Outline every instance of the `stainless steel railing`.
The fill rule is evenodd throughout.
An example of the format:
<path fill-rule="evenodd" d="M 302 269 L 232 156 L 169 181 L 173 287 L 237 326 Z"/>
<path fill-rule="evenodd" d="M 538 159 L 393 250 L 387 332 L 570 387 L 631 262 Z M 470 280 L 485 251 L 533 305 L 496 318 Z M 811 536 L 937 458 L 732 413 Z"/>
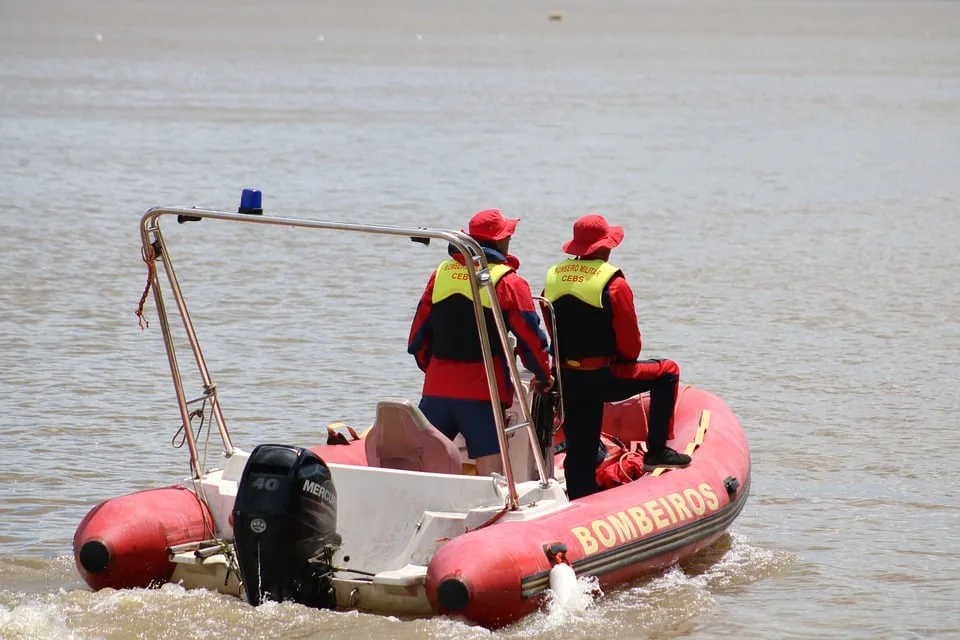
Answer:
<path fill-rule="evenodd" d="M 527 428 L 541 486 L 547 486 L 549 479 L 532 420 L 526 392 L 510 347 L 507 333 L 484 252 L 477 242 L 463 232 L 414 227 L 319 221 L 262 215 L 252 215 L 200 209 L 163 207 L 150 209 L 141 218 L 141 234 L 144 260 L 154 265 L 158 262 L 162 265 L 203 383 L 204 398 L 211 402 L 213 416 L 227 456 L 233 455 L 234 449 L 218 398 L 217 389 L 208 368 L 170 256 L 160 229 L 160 218 L 175 215 L 181 222 L 207 219 L 254 224 L 355 232 L 405 237 L 426 243 L 426 239 L 434 239 L 452 244 L 475 267 L 468 272 L 489 392 L 495 408 L 500 404 L 490 339 L 484 316 L 480 292 L 483 287 L 487 290 L 497 334 L 503 349 L 522 414 L 522 421 L 510 429 Z M 158 271 L 154 268 L 152 278 L 154 298 L 158 313 L 194 475 L 198 479 L 203 475 L 188 406 L 197 400 L 187 400 Z M 508 492 L 508 503 L 511 509 L 518 509 L 518 494 L 510 460 L 504 414 L 494 409 L 497 434 Z"/>

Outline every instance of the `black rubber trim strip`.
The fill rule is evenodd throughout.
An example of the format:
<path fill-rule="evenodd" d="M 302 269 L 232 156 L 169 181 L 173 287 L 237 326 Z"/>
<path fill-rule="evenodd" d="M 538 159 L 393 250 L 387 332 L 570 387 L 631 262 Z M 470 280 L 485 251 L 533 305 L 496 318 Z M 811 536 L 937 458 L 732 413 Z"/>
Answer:
<path fill-rule="evenodd" d="M 600 576 L 664 553 L 672 551 L 725 530 L 739 514 L 745 506 L 750 488 L 749 476 L 744 489 L 734 502 L 729 504 L 721 510 L 703 519 L 680 527 L 575 561 L 572 565 L 578 577 L 585 576 Z M 529 598 L 539 595 L 549 587 L 549 570 L 521 578 L 521 598 Z"/>

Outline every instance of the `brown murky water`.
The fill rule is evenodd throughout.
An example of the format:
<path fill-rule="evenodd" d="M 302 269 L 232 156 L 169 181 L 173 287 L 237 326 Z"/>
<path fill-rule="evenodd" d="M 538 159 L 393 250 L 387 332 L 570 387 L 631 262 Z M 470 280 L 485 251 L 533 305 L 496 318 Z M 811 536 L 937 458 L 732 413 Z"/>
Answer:
<path fill-rule="evenodd" d="M 578 215 L 597 210 L 628 229 L 615 258 L 633 282 L 648 353 L 676 358 L 685 380 L 723 396 L 742 419 L 753 447 L 752 499 L 730 533 L 710 553 L 666 574 L 607 595 L 580 614 L 546 612 L 493 635 L 505 637 L 889 638 L 960 637 L 960 515 L 957 468 L 960 362 L 960 7 L 955 2 L 526 2 L 449 3 L 432 0 L 407 7 L 385 1 L 165 2 L 6 0 L 0 7 L 0 498 L 0 638 L 485 637 L 487 633 L 450 620 L 406 621 L 277 605 L 252 609 L 229 598 L 172 587 L 150 592 L 89 592 L 74 571 L 69 549 L 75 525 L 98 500 L 139 488 L 167 484 L 187 473 L 187 458 L 169 445 L 178 421 L 158 327 L 138 330 L 134 310 L 147 275 L 139 258 L 138 215 L 159 204 L 235 208 L 242 186 L 262 188 L 267 211 L 318 218 L 461 227 L 472 211 L 495 205 L 523 219 L 513 246 L 536 288 Z M 387 239 L 187 225 L 168 232 L 235 440 L 247 449 L 266 439 L 311 444 L 332 420 L 369 424 L 378 396 L 418 394 L 420 375 L 404 350 L 408 322 L 424 280 L 443 252 Z"/>

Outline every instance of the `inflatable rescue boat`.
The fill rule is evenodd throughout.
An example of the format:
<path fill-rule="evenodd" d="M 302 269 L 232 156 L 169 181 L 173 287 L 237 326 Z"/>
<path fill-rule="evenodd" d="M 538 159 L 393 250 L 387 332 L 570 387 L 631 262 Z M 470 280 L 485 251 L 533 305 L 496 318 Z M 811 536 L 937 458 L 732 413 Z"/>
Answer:
<path fill-rule="evenodd" d="M 308 448 L 286 444 L 260 444 L 247 453 L 234 445 L 160 228 L 160 219 L 173 215 L 181 222 L 205 220 L 389 235 L 452 244 L 476 266 L 470 273 L 474 301 L 484 287 L 497 305 L 483 250 L 467 235 L 454 231 L 304 220 L 262 215 L 257 192 L 247 192 L 239 213 L 173 208 L 150 209 L 140 221 L 143 250 L 167 351 L 193 474 L 178 484 L 115 497 L 95 506 L 78 525 L 73 544 L 77 568 L 90 588 L 148 588 L 171 582 L 233 594 L 256 606 L 265 600 L 290 600 L 314 607 L 358 610 L 401 616 L 452 615 L 494 629 L 536 611 L 560 571 L 596 577 L 601 588 L 611 588 L 666 568 L 710 545 L 725 532 L 746 504 L 750 482 L 750 456 L 745 436 L 730 407 L 712 394 L 690 386 L 681 386 L 670 447 L 693 456 L 689 467 L 640 473 L 648 412 L 646 395 L 605 406 L 603 427 L 608 457 L 597 468 L 606 490 L 574 501 L 567 500 L 563 479 L 562 407 L 543 394 L 527 394 L 515 361 L 507 362 L 518 397 L 505 416 L 496 415 L 505 474 L 479 478 L 461 440 L 451 441 L 428 423 L 413 401 L 402 398 L 378 399 L 374 424 L 364 432 L 342 425 L 331 425 L 325 442 Z M 172 295 L 204 387 L 197 398 L 186 397 L 164 295 Z M 223 444 L 219 468 L 204 472 L 195 437 L 201 419 L 216 425 Z M 491 392 L 496 395 L 490 340 L 500 340 L 506 354 L 512 352 L 499 310 L 494 308 L 496 335 L 488 335 L 480 306 L 475 307 Z M 161 290 L 161 268 L 170 286 Z"/>

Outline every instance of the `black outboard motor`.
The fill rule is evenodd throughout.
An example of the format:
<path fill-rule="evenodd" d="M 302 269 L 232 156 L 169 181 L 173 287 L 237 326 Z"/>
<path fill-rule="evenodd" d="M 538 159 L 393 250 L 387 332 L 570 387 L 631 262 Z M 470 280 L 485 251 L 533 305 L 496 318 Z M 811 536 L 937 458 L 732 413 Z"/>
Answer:
<path fill-rule="evenodd" d="M 336 602 L 332 581 L 332 559 L 342 540 L 337 531 L 337 497 L 330 470 L 320 457 L 303 448 L 281 445 L 262 444 L 252 452 L 242 475 L 233 511 L 234 540 L 241 578 L 248 602 L 255 606 L 266 600 L 282 601 L 289 600 L 319 608 L 335 608 Z"/>

